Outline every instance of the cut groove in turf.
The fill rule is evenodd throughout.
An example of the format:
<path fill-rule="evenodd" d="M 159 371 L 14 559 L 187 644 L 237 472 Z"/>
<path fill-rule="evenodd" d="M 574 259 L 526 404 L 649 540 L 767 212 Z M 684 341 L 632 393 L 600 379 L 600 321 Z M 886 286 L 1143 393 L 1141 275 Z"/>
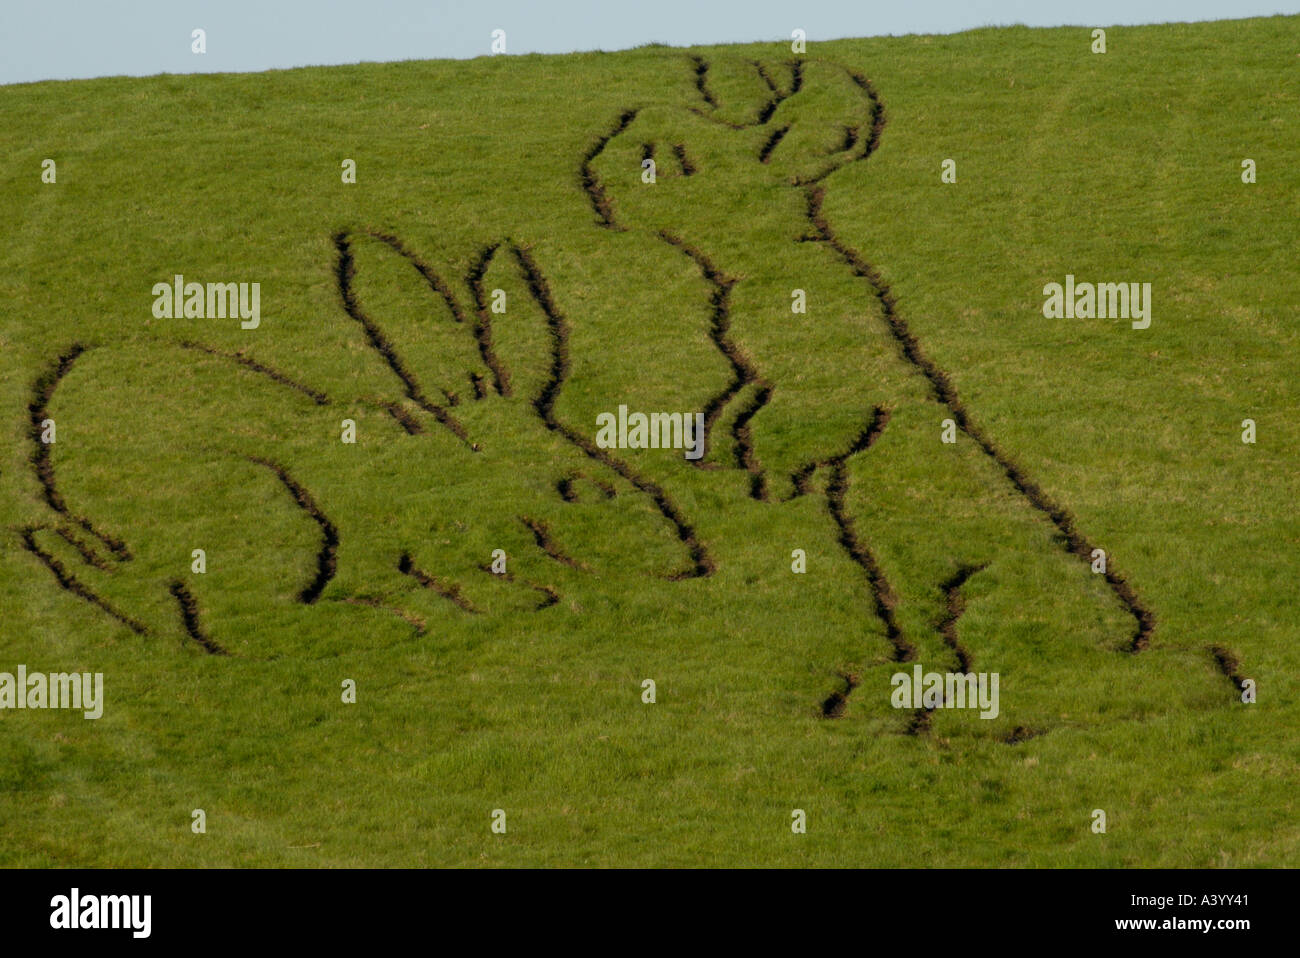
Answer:
<path fill-rule="evenodd" d="M 753 441 L 749 423 L 753 416 L 771 400 L 772 388 L 763 383 L 755 392 L 753 400 L 739 412 L 733 423 L 732 430 L 739 465 L 750 474 L 750 497 L 759 501 L 768 501 L 768 494 L 764 470 L 753 452 Z"/>
<path fill-rule="evenodd" d="M 970 438 L 1001 468 L 1012 484 L 1032 506 L 1049 517 L 1064 538 L 1069 551 L 1090 563 L 1094 547 L 1077 529 L 1073 515 L 1054 502 L 1011 461 L 971 419 L 961 402 L 949 376 L 923 352 L 919 343 L 900 314 L 894 294 L 879 272 L 834 233 L 822 212 L 824 189 L 819 186 L 806 187 L 807 215 L 817 240 L 825 243 L 860 277 L 866 279 L 880 305 L 888 328 L 905 360 L 925 376 L 937 401 L 946 406 L 960 429 Z M 1147 647 L 1155 622 L 1155 617 L 1124 579 L 1109 565 L 1103 577 L 1136 624 L 1128 651 L 1138 652 Z"/>
<path fill-rule="evenodd" d="M 705 254 L 665 229 L 659 233 L 662 240 L 686 254 L 696 265 L 705 281 L 711 286 L 710 303 L 712 312 L 709 335 L 714 345 L 732 367 L 732 379 L 719 393 L 709 399 L 704 408 L 704 433 L 700 458 L 689 461 L 701 469 L 710 450 L 712 428 L 726 406 L 747 384 L 758 385 L 753 402 L 739 414 L 733 428 L 737 465 L 751 474 L 751 497 L 765 501 L 767 495 L 765 478 L 761 464 L 754 454 L 749 422 L 771 398 L 773 387 L 762 378 L 748 356 L 730 340 L 730 292 L 736 280 L 722 273 Z"/>
<path fill-rule="evenodd" d="M 216 655 L 228 655 L 229 653 L 212 639 L 202 630 L 199 618 L 197 603 L 193 596 L 180 580 L 173 580 L 168 589 L 178 603 L 184 628 L 189 637 L 211 654 Z"/>
<path fill-rule="evenodd" d="M 339 231 L 334 237 L 337 259 L 335 271 L 337 284 L 344 308 L 348 315 L 361 325 L 372 346 L 402 383 L 407 397 L 434 417 L 458 438 L 477 451 L 477 447 L 470 442 L 463 426 L 445 409 L 427 398 L 421 388 L 381 329 L 361 308 L 353 288 L 355 265 L 352 253 L 350 235 L 347 231 Z"/>
<path fill-rule="evenodd" d="M 306 489 L 293 478 L 282 466 L 269 460 L 249 456 L 251 462 L 264 467 L 273 472 L 290 493 L 298 506 L 321 528 L 322 542 L 317 555 L 317 571 L 315 577 L 300 593 L 299 600 L 307 605 L 317 601 L 327 584 L 335 575 L 337 568 L 337 551 L 339 544 L 337 528 L 324 514 Z"/>
<path fill-rule="evenodd" d="M 695 531 L 661 487 L 638 473 L 627 464 L 596 445 L 593 440 L 566 425 L 557 417 L 554 407 L 569 371 L 568 324 L 555 305 L 547 282 L 528 251 L 514 244 L 511 249 L 522 269 L 530 294 L 546 318 L 552 346 L 551 374 L 533 401 L 533 407 L 548 429 L 558 433 L 590 458 L 607 466 L 651 498 L 661 513 L 673 526 L 680 541 L 687 547 L 693 567 L 670 575 L 671 579 L 703 577 L 713 574 L 714 565 L 706 547 L 697 537 Z"/>
<path fill-rule="evenodd" d="M 754 63 L 757 73 L 774 96 L 766 102 L 757 115 L 755 125 L 765 125 L 771 118 L 780 104 L 791 95 L 798 91 L 802 84 L 802 61 L 795 61 L 791 64 L 792 72 L 792 85 L 790 91 L 786 92 L 779 89 L 761 62 Z"/>
<path fill-rule="evenodd" d="M 41 526 L 28 526 L 21 531 L 21 537 L 25 548 L 42 561 L 55 577 L 61 587 L 97 607 L 139 635 L 144 635 L 149 632 L 144 625 L 121 612 L 75 577 L 52 555 L 41 549 L 35 538 L 35 532 L 45 527 Z"/>
<path fill-rule="evenodd" d="M 399 404 L 388 401 L 379 401 L 379 405 L 387 411 L 402 427 L 408 435 L 417 435 L 425 433 L 421 423 Z"/>
<path fill-rule="evenodd" d="M 544 521 L 525 516 L 519 516 L 520 520 L 531 532 L 538 547 L 549 557 L 563 564 L 576 568 L 583 568 L 582 564 L 562 552 L 554 541 L 549 527 Z"/>
<path fill-rule="evenodd" d="M 934 707 L 924 707 L 915 710 L 906 730 L 906 734 L 915 736 L 925 734 L 929 732 L 931 728 L 931 721 Z"/>
<path fill-rule="evenodd" d="M 413 578 L 422 586 L 449 600 L 459 608 L 468 613 L 478 614 L 479 610 L 466 598 L 461 593 L 461 586 L 457 583 L 446 583 L 416 567 L 409 552 L 403 552 L 399 559 L 398 568 L 400 572 Z"/>
<path fill-rule="evenodd" d="M 865 94 L 871 105 L 871 111 L 870 118 L 871 122 L 870 131 L 859 159 L 866 159 L 872 155 L 878 147 L 886 121 L 886 115 L 883 103 L 871 82 L 864 76 L 854 71 L 847 71 L 853 81 Z"/>
<path fill-rule="evenodd" d="M 823 717 L 830 718 L 840 718 L 846 710 L 848 697 L 860 682 L 859 676 L 852 673 L 840 673 L 839 676 L 844 683 L 844 690 L 834 690 L 822 703 L 821 710 Z"/>
<path fill-rule="evenodd" d="M 561 478 L 557 483 L 556 488 L 558 493 L 565 502 L 573 503 L 579 501 L 579 496 L 575 483 L 579 480 L 585 480 L 600 489 L 603 494 L 603 498 L 607 500 L 615 497 L 616 489 L 612 484 L 596 478 L 590 477 L 580 471 Z"/>
<path fill-rule="evenodd" d="M 955 653 L 959 673 L 971 673 L 973 659 L 970 653 L 959 641 L 956 629 L 957 621 L 965 610 L 965 601 L 961 590 L 970 577 L 987 567 L 987 563 L 981 565 L 960 567 L 955 574 L 940 586 L 944 596 L 945 614 L 938 627 L 945 643 Z"/>
<path fill-rule="evenodd" d="M 616 222 L 612 206 L 601 182 L 591 165 L 604 149 L 609 141 L 626 130 L 638 114 L 638 108 L 624 110 L 608 134 L 601 136 L 583 156 L 579 169 L 580 182 L 589 199 L 601 225 L 612 230 L 622 230 L 625 228 Z"/>
<path fill-rule="evenodd" d="M 69 518 L 98 539 L 120 560 L 129 561 L 133 557 L 124 542 L 95 528 L 88 519 L 71 514 L 57 488 L 53 466 L 50 456 L 50 445 L 41 440 L 42 424 L 48 417 L 48 407 L 59 384 L 70 371 L 76 359 L 86 351 L 87 347 L 80 343 L 73 343 L 67 352 L 60 356 L 36 380 L 28 407 L 30 419 L 30 434 L 34 447 L 31 461 L 47 505 L 56 512 Z"/>
<path fill-rule="evenodd" d="M 63 524 L 55 528 L 55 532 L 75 549 L 82 557 L 85 562 L 95 568 L 105 572 L 113 572 L 113 567 L 88 544 L 76 536 Z"/>
<path fill-rule="evenodd" d="M 1023 726 L 1018 726 L 1002 741 L 1008 745 L 1016 745 L 1033 738 L 1046 734 L 1044 731 Z"/>
<path fill-rule="evenodd" d="M 553 587 L 536 585 L 529 583 L 530 587 L 543 594 L 543 598 L 536 607 L 535 611 L 539 611 L 543 609 L 551 607 L 559 603 L 560 599 L 560 595 Z"/>
<path fill-rule="evenodd" d="M 849 483 L 847 461 L 852 456 L 869 448 L 884 429 L 890 416 L 890 410 L 885 407 L 875 407 L 871 421 L 846 451 L 825 461 L 831 475 L 826 490 L 828 509 L 839 531 L 838 541 L 853 561 L 863 569 L 871 590 L 875 612 L 885 628 L 887 637 L 893 648 L 893 660 L 897 662 L 911 662 L 916 656 L 915 647 L 906 639 L 897 623 L 895 613 L 897 599 L 875 556 L 868 546 L 858 537 L 852 517 L 848 514 L 845 502 Z"/>
<path fill-rule="evenodd" d="M 712 109 L 717 109 L 718 103 L 708 86 L 707 80 L 709 67 L 708 63 L 704 58 L 693 54 L 690 58 L 694 65 L 694 69 L 697 89 L 707 105 Z"/>
<path fill-rule="evenodd" d="M 686 152 L 684 145 L 680 144 L 674 144 L 672 148 L 674 154 L 679 164 L 682 175 L 687 176 L 693 175 L 697 172 L 697 168 Z"/>
<path fill-rule="evenodd" d="M 774 129 L 762 146 L 758 155 L 759 162 L 765 164 L 770 161 L 771 155 L 775 148 L 789 131 L 791 127 L 787 124 L 786 126 Z"/>
<path fill-rule="evenodd" d="M 698 56 L 691 56 L 696 78 L 697 86 L 709 109 L 705 110 L 697 106 L 688 107 L 692 112 L 701 117 L 723 125 L 733 130 L 742 130 L 767 124 L 783 101 L 798 92 L 802 87 L 803 60 L 791 61 L 792 78 L 791 87 L 788 92 L 780 90 L 762 63 L 755 61 L 753 65 L 760 77 L 773 95 L 759 108 L 753 121 L 746 123 L 737 122 L 715 115 L 719 104 L 707 88 L 708 62 Z"/>
<path fill-rule="evenodd" d="M 539 611 L 557 604 L 561 597 L 557 590 L 550 586 L 543 586 L 526 580 L 522 583 L 531 590 L 541 593 L 543 597 L 533 611 Z M 481 564 L 477 567 L 483 572 L 503 581 L 511 583 L 517 582 L 515 576 L 508 571 L 494 572 L 489 564 Z"/>
<path fill-rule="evenodd" d="M 464 324 L 466 320 L 464 312 L 448 286 L 434 270 L 425 263 L 396 236 L 379 230 L 371 229 L 366 232 L 376 239 L 384 243 L 408 261 L 422 277 L 428 286 L 441 297 L 458 324 Z"/>
<path fill-rule="evenodd" d="M 879 437 L 889 420 L 892 411 L 886 407 L 877 407 L 873 412 L 872 417 L 850 444 L 842 458 L 846 459 L 871 447 Z M 835 459 L 813 460 L 795 472 L 792 476 L 794 490 L 786 502 L 805 494 L 809 491 L 812 476 L 818 468 L 831 466 Z"/>
<path fill-rule="evenodd" d="M 868 159 L 878 147 L 886 119 L 883 103 L 868 79 L 855 71 L 846 70 L 847 75 L 862 92 L 869 105 L 868 121 L 870 130 L 864 140 L 858 127 L 846 126 L 844 143 L 836 154 L 836 158 L 816 175 L 796 178 L 795 185 L 805 187 L 819 183 L 832 173 L 851 162 Z M 862 143 L 861 150 L 855 155 L 846 155 L 858 141 Z"/>
<path fill-rule="evenodd" d="M 1240 673 L 1240 660 L 1232 651 L 1222 646 L 1214 646 L 1209 649 L 1221 673 L 1230 680 L 1239 692 L 1244 691 L 1245 687 L 1245 679 Z"/>
<path fill-rule="evenodd" d="M 280 384 L 287 386 L 311 398 L 318 406 L 329 405 L 329 398 L 322 392 L 300 383 L 290 377 L 247 356 L 241 351 L 227 352 L 202 344 L 190 341 L 184 341 L 179 344 L 183 348 L 198 351 L 208 355 L 233 361 L 254 372 L 265 376 Z"/>
<path fill-rule="evenodd" d="M 498 395 L 509 397 L 512 392 L 508 373 L 500 363 L 493 349 L 491 317 L 482 282 L 488 268 L 501 243 L 497 242 L 484 247 L 472 265 L 467 275 L 467 282 L 474 300 L 476 316 L 475 337 L 479 346 L 480 354 L 493 376 L 494 387 Z M 479 387 L 475 382 L 476 393 Z"/>

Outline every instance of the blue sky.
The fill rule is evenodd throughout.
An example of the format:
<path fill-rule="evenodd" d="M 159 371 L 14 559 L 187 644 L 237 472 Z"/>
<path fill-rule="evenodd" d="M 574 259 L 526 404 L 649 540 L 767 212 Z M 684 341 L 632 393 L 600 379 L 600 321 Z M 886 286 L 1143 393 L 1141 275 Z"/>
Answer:
<path fill-rule="evenodd" d="M 1300 0 L 867 0 L 445 0 L 0 0 L 0 84 L 48 79 L 170 72 L 253 71 L 306 65 L 436 58 L 463 58 L 489 54 L 492 30 L 505 29 L 508 53 L 622 49 L 653 41 L 676 45 L 773 40 L 804 28 L 810 40 L 907 33 L 939 33 L 1003 24 L 1095 26 L 1229 18 L 1300 12 Z M 205 29 L 208 49 L 202 57 L 191 52 L 191 30 Z"/>

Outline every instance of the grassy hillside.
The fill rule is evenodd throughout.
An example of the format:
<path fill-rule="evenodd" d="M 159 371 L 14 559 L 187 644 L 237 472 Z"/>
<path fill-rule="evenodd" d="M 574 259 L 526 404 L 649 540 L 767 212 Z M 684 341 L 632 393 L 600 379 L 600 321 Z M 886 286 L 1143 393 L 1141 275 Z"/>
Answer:
<path fill-rule="evenodd" d="M 1299 362 L 1300 18 L 1109 29 L 1106 54 L 1092 54 L 1089 29 L 989 29 L 960 35 L 761 45 L 32 84 L 1 88 L 0 407 L 6 438 L 0 474 L 0 670 L 103 672 L 105 714 L 0 710 L 0 865 L 1296 865 L 1300 860 L 1296 614 Z M 672 449 L 600 449 L 597 415 L 628 410 L 706 413 L 710 443 L 701 466 Z M 894 709 L 889 677 L 913 667 L 999 673 L 1000 711 Z M 229 318 L 156 318 L 152 289 L 179 274 L 196 283 L 260 283 L 260 326 Z M 1149 281 L 1153 321 L 1044 318 L 1044 284 Z M 807 834 L 791 833 L 792 809 L 807 812 Z"/>

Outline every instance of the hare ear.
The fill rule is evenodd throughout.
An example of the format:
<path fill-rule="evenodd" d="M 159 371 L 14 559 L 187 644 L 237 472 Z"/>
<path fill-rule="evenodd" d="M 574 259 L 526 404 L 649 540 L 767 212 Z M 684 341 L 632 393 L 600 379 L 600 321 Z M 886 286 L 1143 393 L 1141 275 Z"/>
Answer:
<path fill-rule="evenodd" d="M 873 148 L 880 107 L 869 82 L 859 75 L 835 65 L 818 61 L 804 61 L 799 64 L 797 91 L 783 98 L 766 126 L 779 135 L 774 142 L 766 141 L 760 153 L 761 161 L 790 174 L 799 182 L 814 182 L 849 162 L 863 157 Z"/>
<path fill-rule="evenodd" d="M 692 56 L 694 91 L 689 102 L 690 109 L 701 116 L 735 129 L 763 125 L 771 115 L 777 103 L 787 95 L 790 84 L 789 70 L 734 56 L 725 56 L 714 59 Z"/>
<path fill-rule="evenodd" d="M 482 356 L 491 370 L 491 379 L 500 394 L 538 404 L 557 392 L 567 374 L 567 323 L 554 302 L 548 282 L 529 250 L 514 242 L 504 241 L 487 249 L 470 277 L 478 311 L 477 336 Z"/>
<path fill-rule="evenodd" d="M 369 345 L 400 382 L 404 396 L 430 411 L 460 404 L 462 394 L 473 391 L 474 382 L 488 376 L 475 345 L 473 316 L 463 306 L 447 282 L 401 238 L 381 230 L 337 234 L 334 241 L 338 253 L 337 276 L 345 312 L 362 327 Z"/>

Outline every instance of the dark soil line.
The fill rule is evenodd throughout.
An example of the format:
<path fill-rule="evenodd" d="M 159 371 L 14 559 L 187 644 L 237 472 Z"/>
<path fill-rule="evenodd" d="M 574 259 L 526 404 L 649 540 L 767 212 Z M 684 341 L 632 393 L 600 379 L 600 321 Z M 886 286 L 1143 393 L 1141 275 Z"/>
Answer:
<path fill-rule="evenodd" d="M 464 324 L 466 320 L 464 312 L 450 288 L 433 269 L 425 263 L 396 236 L 379 230 L 369 229 L 369 235 L 383 242 L 404 258 L 408 260 L 425 281 L 428 286 L 442 298 L 458 324 Z"/>
<path fill-rule="evenodd" d="M 822 716 L 828 718 L 838 718 L 843 715 L 847 706 L 847 698 L 860 683 L 860 679 L 858 675 L 850 673 L 840 673 L 840 677 L 844 683 L 844 689 L 833 691 L 823 702 L 821 706 Z"/>
<path fill-rule="evenodd" d="M 855 71 L 847 70 L 848 76 L 862 91 L 869 105 L 869 133 L 863 140 L 858 127 L 846 127 L 843 145 L 838 152 L 844 154 L 851 150 L 859 141 L 863 145 L 856 155 L 840 156 L 815 175 L 796 179 L 795 184 L 799 186 L 811 186 L 824 180 L 832 173 L 851 162 L 868 159 L 877 149 L 886 121 L 883 103 L 868 79 Z"/>
<path fill-rule="evenodd" d="M 492 337 L 491 317 L 483 286 L 483 277 L 501 243 L 497 242 L 483 248 L 467 274 L 467 283 L 473 296 L 477 319 L 474 330 L 481 357 L 492 373 L 494 386 L 498 395 L 507 397 L 511 395 L 511 386 L 508 372 L 504 369 L 494 352 Z"/>
<path fill-rule="evenodd" d="M 697 168 L 686 153 L 684 145 L 680 144 L 674 144 L 672 148 L 674 154 L 679 164 L 682 175 L 687 176 L 693 175 L 697 172 Z"/>
<path fill-rule="evenodd" d="M 520 520 L 531 532 L 538 546 L 549 557 L 563 564 L 576 568 L 585 568 L 581 563 L 562 552 L 556 544 L 553 538 L 549 527 L 544 521 L 525 516 L 519 516 Z"/>
<path fill-rule="evenodd" d="M 1008 745 L 1017 745 L 1030 739 L 1038 737 L 1046 733 L 1044 731 L 1030 728 L 1025 726 L 1018 726 L 1002 741 Z"/>
<path fill-rule="evenodd" d="M 601 490 L 606 500 L 614 498 L 617 492 L 613 485 L 602 480 L 591 477 L 579 472 L 561 478 L 556 485 L 557 491 L 563 500 L 571 503 L 579 501 L 577 492 L 574 485 L 578 479 L 584 479 Z"/>
<path fill-rule="evenodd" d="M 169 588 L 170 593 L 176 598 L 180 609 L 183 625 L 189 637 L 203 647 L 210 655 L 229 655 L 226 650 L 204 633 L 200 624 L 197 603 L 193 596 L 180 580 L 173 580 Z"/>
<path fill-rule="evenodd" d="M 794 489 L 791 500 L 808 492 L 812 474 L 821 466 L 831 470 L 826 495 L 828 509 L 839 531 L 838 541 L 853 561 L 863 568 L 871 589 L 875 613 L 885 627 L 887 636 L 894 649 L 893 661 L 906 662 L 915 658 L 916 649 L 903 635 L 894 616 L 897 600 L 874 554 L 857 536 L 854 522 L 846 509 L 848 482 L 847 462 L 849 458 L 872 447 L 882 433 L 891 416 L 890 408 L 878 406 L 873 410 L 872 417 L 844 452 L 825 461 L 809 463 L 793 475 Z M 854 681 L 841 693 L 835 693 L 823 703 L 823 715 L 834 718 L 843 713 L 845 701 L 856 685 Z M 913 715 L 908 734 L 917 734 L 929 729 L 929 715 L 922 709 Z"/>
<path fill-rule="evenodd" d="M 300 593 L 299 600 L 307 605 L 317 601 L 326 586 L 336 573 L 339 538 L 336 526 L 326 517 L 308 491 L 300 484 L 280 465 L 262 458 L 250 457 L 250 461 L 271 470 L 291 494 L 298 506 L 305 511 L 320 528 L 322 533 L 322 544 L 317 556 L 317 572 L 315 578 Z"/>
<path fill-rule="evenodd" d="M 71 369 L 74 362 L 88 348 L 80 343 L 75 343 L 36 379 L 29 404 L 30 434 L 34 448 L 31 461 L 46 502 L 55 511 L 71 519 L 101 542 L 120 560 L 129 561 L 133 556 L 123 541 L 96 529 L 88 519 L 71 515 L 57 487 L 50 452 L 50 445 L 41 441 L 41 423 L 48 418 L 48 407 L 58 386 Z"/>
<path fill-rule="evenodd" d="M 750 473 L 751 481 L 750 497 L 759 501 L 769 501 L 765 472 L 753 451 L 753 441 L 749 423 L 753 416 L 771 400 L 772 388 L 762 384 L 755 392 L 753 400 L 740 411 L 733 423 L 732 432 L 740 466 Z"/>
<path fill-rule="evenodd" d="M 61 587 L 96 606 L 139 635 L 149 634 L 144 625 L 124 614 L 94 592 L 74 576 L 52 555 L 41 549 L 35 538 L 35 532 L 44 527 L 38 526 L 30 526 L 22 530 L 21 537 L 25 548 L 40 559 L 55 577 Z"/>
<path fill-rule="evenodd" d="M 873 410 L 872 418 L 844 452 L 820 463 L 814 462 L 796 474 L 796 497 L 806 492 L 812 473 L 820 466 L 826 466 L 831 473 L 826 492 L 828 510 L 839 531 L 838 541 L 851 559 L 863 569 L 870 587 L 876 615 L 885 627 L 887 637 L 893 648 L 893 661 L 907 662 L 915 659 L 916 649 L 902 633 L 895 616 L 897 599 L 873 552 L 857 535 L 854 521 L 845 508 L 849 482 L 847 464 L 849 458 L 872 447 L 889 421 L 891 409 L 879 406 Z M 927 710 L 919 709 L 914 713 L 907 730 L 908 734 L 919 734 L 929 730 L 930 718 Z M 833 705 L 834 695 L 823 704 L 823 713 L 829 717 L 836 717 L 843 712 L 843 702 L 835 713 L 826 710 L 829 703 Z M 845 699 L 855 686 L 850 686 L 842 693 L 835 693 Z"/>
<path fill-rule="evenodd" d="M 102 571 L 109 572 L 113 571 L 113 567 L 103 558 L 87 543 L 73 535 L 70 529 L 60 524 L 54 531 L 77 551 L 86 563 Z"/>
<path fill-rule="evenodd" d="M 605 192 L 604 187 L 590 164 L 599 156 L 611 139 L 625 131 L 637 115 L 639 109 L 631 108 L 622 113 L 609 133 L 599 138 L 584 155 L 579 168 L 580 182 L 589 199 L 601 225 L 609 229 L 618 230 L 624 229 L 615 219 L 613 208 Z"/>
<path fill-rule="evenodd" d="M 128 561 L 133 560 L 133 555 L 123 541 L 109 534 L 96 529 L 87 518 L 76 516 L 69 517 L 83 529 L 101 541 L 119 560 Z"/>
<path fill-rule="evenodd" d="M 425 430 L 420 422 L 412 416 L 399 404 L 387 401 L 380 401 L 379 405 L 383 408 L 400 424 L 407 434 L 412 435 L 423 434 Z"/>
<path fill-rule="evenodd" d="M 452 602 L 463 611 L 477 615 L 480 611 L 466 598 L 461 594 L 461 586 L 457 583 L 446 583 L 428 574 L 414 565 L 411 555 L 407 552 L 403 552 L 399 560 L 398 568 L 401 573 L 412 577 L 424 587 L 433 591 Z"/>
<path fill-rule="evenodd" d="M 792 474 L 793 491 L 786 501 L 790 501 L 803 495 L 809 491 L 811 479 L 816 470 L 821 463 L 813 461 Z"/>
<path fill-rule="evenodd" d="M 763 145 L 758 155 L 759 162 L 765 164 L 769 162 L 772 153 L 775 148 L 789 131 L 791 125 L 786 126 L 774 129 Z"/>
<path fill-rule="evenodd" d="M 661 487 L 600 447 L 591 439 L 566 425 L 557 418 L 554 407 L 569 370 L 568 323 L 555 306 L 548 284 L 530 254 L 521 247 L 512 244 L 512 250 L 523 271 L 530 294 L 545 315 L 552 342 L 551 376 L 533 400 L 533 406 L 547 428 L 558 433 L 592 459 L 606 465 L 652 499 L 659 511 L 675 528 L 678 538 L 687 548 L 692 561 L 692 568 L 672 575 L 673 579 L 693 578 L 711 575 L 715 567 L 706 547 L 698 538 L 693 528 Z"/>
<path fill-rule="evenodd" d="M 877 407 L 873 412 L 872 418 L 857 435 L 841 458 L 846 459 L 871 447 L 879 437 L 889 420 L 892 411 L 887 407 Z M 813 460 L 792 474 L 793 492 L 786 502 L 805 494 L 809 491 L 812 476 L 818 468 L 831 466 L 835 462 L 834 458 L 825 460 Z"/>
<path fill-rule="evenodd" d="M 1225 677 L 1229 678 L 1239 692 L 1245 690 L 1244 678 L 1240 673 L 1240 661 L 1235 653 L 1223 646 L 1212 646 L 1210 651 L 1214 658 L 1219 669 Z"/>
<path fill-rule="evenodd" d="M 934 708 L 931 707 L 927 708 L 918 708 L 914 712 L 905 733 L 911 735 L 918 735 L 927 734 L 931 729 L 931 721 Z"/>
<path fill-rule="evenodd" d="M 890 410 L 885 407 L 876 407 L 871 421 L 847 451 L 828 460 L 830 476 L 826 491 L 828 509 L 839 530 L 838 540 L 851 559 L 863 569 L 871 589 L 875 611 L 886 630 L 887 637 L 894 649 L 893 659 L 897 662 L 907 662 L 915 659 L 916 649 L 904 636 L 896 621 L 895 612 L 897 600 L 873 552 L 857 535 L 853 518 L 848 514 L 845 502 L 849 485 L 847 461 L 850 457 L 870 447 L 883 430 L 890 416 Z"/>
<path fill-rule="evenodd" d="M 965 610 L 965 602 L 961 590 L 970 577 L 987 567 L 987 563 L 979 566 L 961 566 L 953 577 L 941 584 L 945 599 L 945 615 L 938 627 L 945 643 L 956 655 L 959 672 L 964 674 L 972 671 L 973 658 L 969 652 L 959 641 L 956 630 L 957 621 Z"/>
<path fill-rule="evenodd" d="M 205 354 L 233 361 L 250 370 L 265 376 L 280 384 L 287 386 L 308 396 L 319 406 L 329 405 L 329 399 L 324 393 L 300 383 L 290 377 L 247 356 L 240 351 L 230 353 L 199 343 L 183 340 L 180 347 L 201 352 Z"/>
<path fill-rule="evenodd" d="M 487 397 L 487 390 L 484 378 L 480 374 L 473 372 L 469 372 L 469 378 L 475 393 L 475 399 L 482 399 Z"/>
<path fill-rule="evenodd" d="M 980 447 L 984 453 L 997 463 L 1014 486 L 1032 506 L 1049 517 L 1064 538 L 1069 551 L 1090 563 L 1094 547 L 1078 530 L 1073 516 L 1055 502 L 995 445 L 982 429 L 973 422 L 961 402 L 949 376 L 923 352 L 918 341 L 899 312 L 894 294 L 879 272 L 836 236 L 822 213 L 823 187 L 813 186 L 806 189 L 808 218 L 819 241 L 825 242 L 858 276 L 867 280 L 881 306 L 887 326 L 898 345 L 903 358 L 926 377 L 936 399 L 948 408 L 958 427 Z M 1134 653 L 1146 648 L 1155 625 L 1155 617 L 1121 576 L 1109 564 L 1104 578 L 1125 609 L 1134 617 L 1136 627 L 1128 649 Z"/>
<path fill-rule="evenodd" d="M 394 614 L 416 629 L 416 634 L 421 637 L 427 633 L 427 624 L 418 617 L 395 607 L 385 605 L 378 599 L 367 597 L 347 597 L 342 600 L 348 604 L 360 605 Z"/>
<path fill-rule="evenodd" d="M 364 329 L 372 347 L 378 352 L 392 371 L 402 381 L 406 396 L 434 417 L 467 445 L 475 448 L 468 438 L 465 428 L 443 408 L 427 398 L 412 374 L 408 371 L 392 345 L 379 327 L 367 316 L 358 303 L 353 286 L 355 267 L 349 235 L 346 231 L 341 231 L 333 236 L 338 256 L 335 270 L 337 283 L 345 311 Z"/>
<path fill-rule="evenodd" d="M 773 387 L 759 376 L 757 369 L 745 353 L 730 340 L 730 291 L 736 280 L 723 274 L 706 255 L 666 230 L 660 232 L 660 238 L 687 255 L 696 265 L 706 282 L 713 288 L 710 298 L 712 313 L 709 335 L 713 343 L 732 368 L 732 380 L 706 403 L 704 410 L 704 431 L 702 455 L 691 463 L 702 468 L 710 450 L 712 429 L 727 404 L 747 385 L 752 383 L 758 386 L 753 403 L 739 414 L 733 428 L 737 465 L 751 473 L 751 495 L 757 499 L 766 499 L 766 481 L 761 464 L 754 455 L 749 422 L 770 399 Z"/>
<path fill-rule="evenodd" d="M 67 352 L 57 358 L 51 367 L 41 374 L 34 385 L 32 398 L 29 403 L 30 433 L 35 448 L 31 459 L 37 477 L 42 487 L 47 504 L 55 511 L 65 515 L 68 511 L 65 502 L 57 490 L 50 454 L 50 445 L 41 441 L 42 428 L 41 423 L 47 419 L 47 407 L 63 377 L 67 375 L 76 359 L 87 349 L 81 343 L 74 343 Z"/>
<path fill-rule="evenodd" d="M 709 65 L 705 59 L 697 55 L 693 55 L 689 58 L 693 61 L 697 89 L 707 105 L 712 109 L 717 109 L 718 102 L 708 87 L 707 80 Z"/>
<path fill-rule="evenodd" d="M 871 105 L 870 118 L 871 123 L 870 130 L 861 154 L 857 159 L 866 159 L 872 155 L 878 147 L 887 119 L 883 103 L 874 87 L 866 77 L 854 71 L 848 71 L 849 76 L 858 87 L 863 90 Z"/>
<path fill-rule="evenodd" d="M 755 125 L 765 125 L 771 118 L 779 106 L 784 100 L 798 92 L 802 85 L 802 78 L 803 62 L 796 60 L 791 63 L 792 75 L 792 81 L 791 88 L 788 92 L 780 90 L 761 63 L 755 61 L 754 65 L 760 77 L 774 95 L 760 110 L 757 116 Z"/>
<path fill-rule="evenodd" d="M 543 609 L 551 607 L 559 603 L 560 599 L 560 595 L 553 587 L 536 585 L 529 583 L 530 587 L 536 591 L 542 593 L 543 597 L 542 601 L 537 606 L 535 611 L 539 611 Z"/>

